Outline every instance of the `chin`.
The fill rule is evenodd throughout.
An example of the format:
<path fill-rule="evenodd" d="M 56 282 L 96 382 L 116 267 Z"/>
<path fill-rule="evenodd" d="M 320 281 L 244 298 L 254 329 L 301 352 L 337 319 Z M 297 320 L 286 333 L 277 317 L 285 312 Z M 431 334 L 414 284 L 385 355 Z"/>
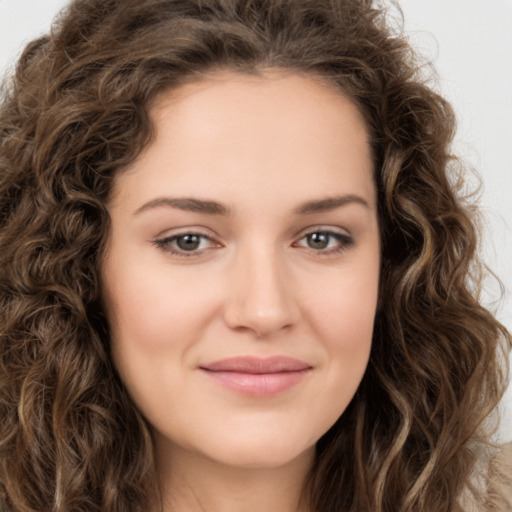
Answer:
<path fill-rule="evenodd" d="M 282 437 L 279 439 L 274 439 L 273 442 L 252 440 L 248 442 L 223 447 L 219 445 L 212 447 L 214 450 L 209 450 L 208 457 L 219 463 L 228 466 L 236 467 L 242 469 L 266 469 L 283 467 L 301 458 L 307 459 L 312 461 L 315 451 L 315 444 L 308 445 L 285 443 Z"/>

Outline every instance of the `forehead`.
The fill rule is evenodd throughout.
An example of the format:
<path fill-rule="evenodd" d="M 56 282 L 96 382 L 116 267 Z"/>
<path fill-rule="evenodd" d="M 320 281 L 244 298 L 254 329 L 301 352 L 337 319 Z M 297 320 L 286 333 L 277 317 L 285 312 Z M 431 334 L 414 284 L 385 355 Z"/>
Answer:
<path fill-rule="evenodd" d="M 155 125 L 155 138 L 127 173 L 132 183 L 132 188 L 138 195 L 157 196 L 161 188 L 188 194 L 208 194 L 212 189 L 227 196 L 254 193 L 269 194 L 273 188 L 286 184 L 303 194 L 324 195 L 333 183 L 346 183 L 349 189 L 354 186 L 371 196 L 373 192 L 373 170 L 370 145 L 364 119 L 355 104 L 343 94 L 315 77 L 274 71 L 260 76 L 225 71 L 214 73 L 161 94 L 149 109 Z"/>
<path fill-rule="evenodd" d="M 220 106 L 226 122 L 227 116 L 241 119 L 244 112 L 254 114 L 249 109 L 261 109 L 261 115 L 267 114 L 269 108 L 275 107 L 272 124 L 289 121 L 290 126 L 294 121 L 303 120 L 306 125 L 320 115 L 324 116 L 326 121 L 330 118 L 329 114 L 334 108 L 339 114 L 353 122 L 355 130 L 361 128 L 366 132 L 362 136 L 367 136 L 366 122 L 359 109 L 346 93 L 318 75 L 279 69 L 270 69 L 257 73 L 245 73 L 228 70 L 218 70 L 202 75 L 198 79 L 191 78 L 187 83 L 160 93 L 150 105 L 150 114 L 157 124 L 165 117 L 169 118 L 172 111 L 177 116 L 187 114 L 196 115 L 201 125 L 205 126 L 208 114 L 213 114 Z M 244 118 L 247 124 L 255 123 L 258 119 L 255 115 Z"/>

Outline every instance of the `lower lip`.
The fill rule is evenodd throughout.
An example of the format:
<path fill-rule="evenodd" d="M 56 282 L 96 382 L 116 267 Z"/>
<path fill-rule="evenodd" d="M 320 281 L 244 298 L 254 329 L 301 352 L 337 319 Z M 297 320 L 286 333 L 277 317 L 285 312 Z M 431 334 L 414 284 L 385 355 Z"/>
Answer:
<path fill-rule="evenodd" d="M 203 370 L 204 373 L 225 387 L 244 395 L 258 397 L 265 397 L 274 396 L 284 392 L 290 389 L 301 382 L 309 371 L 308 369 L 298 371 L 258 374 L 245 373 L 229 371 L 213 371 Z"/>

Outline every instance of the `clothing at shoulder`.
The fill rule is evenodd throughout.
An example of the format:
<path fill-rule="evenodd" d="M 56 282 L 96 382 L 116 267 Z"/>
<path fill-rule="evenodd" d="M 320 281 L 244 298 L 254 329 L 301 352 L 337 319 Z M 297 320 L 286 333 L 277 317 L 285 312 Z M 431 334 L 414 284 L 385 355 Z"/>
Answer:
<path fill-rule="evenodd" d="M 491 459 L 488 470 L 487 487 L 487 494 L 484 512 L 512 512 L 512 442 L 502 446 L 499 452 Z"/>
<path fill-rule="evenodd" d="M 466 512 L 512 512 L 512 442 L 504 445 L 484 448 L 479 457 L 479 462 L 475 469 L 473 479 L 460 496 L 459 501 L 459 510 Z"/>

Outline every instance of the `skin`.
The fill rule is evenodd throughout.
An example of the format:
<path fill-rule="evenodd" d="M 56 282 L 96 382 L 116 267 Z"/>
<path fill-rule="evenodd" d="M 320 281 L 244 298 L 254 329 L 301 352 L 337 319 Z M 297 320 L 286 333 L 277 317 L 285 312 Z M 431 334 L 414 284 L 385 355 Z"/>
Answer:
<path fill-rule="evenodd" d="M 368 361 L 377 302 L 380 259 L 376 196 L 368 135 L 363 118 L 350 100 L 316 79 L 277 71 L 255 76 L 223 71 L 161 95 L 151 109 L 157 137 L 132 166 L 117 176 L 109 209 L 113 227 L 103 266 L 104 294 L 112 335 L 112 358 L 131 396 L 151 426 L 155 439 L 157 466 L 167 511 L 297 511 L 303 481 L 313 462 L 315 444 L 345 410 L 360 383 Z M 200 366 L 232 356 L 266 356 L 283 355 L 306 361 L 311 367 L 298 384 L 273 396 L 248 396 L 223 386 L 200 370 Z M 187 204 L 170 204 L 169 198 L 190 198 L 219 202 L 230 215 L 187 210 Z M 199 238 L 172 238 L 189 233 L 200 234 Z M 331 204 L 317 202 L 330 198 L 344 198 Z M 318 208 L 298 211 L 312 201 Z"/>

